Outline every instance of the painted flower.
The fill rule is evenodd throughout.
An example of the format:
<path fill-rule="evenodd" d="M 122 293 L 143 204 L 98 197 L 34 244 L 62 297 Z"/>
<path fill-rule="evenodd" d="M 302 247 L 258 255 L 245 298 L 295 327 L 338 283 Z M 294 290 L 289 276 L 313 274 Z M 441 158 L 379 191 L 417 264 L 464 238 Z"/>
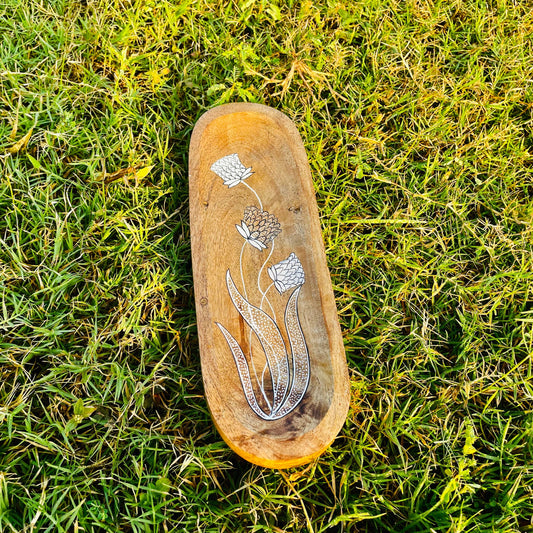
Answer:
<path fill-rule="evenodd" d="M 223 179 L 224 183 L 229 188 L 234 187 L 252 175 L 252 167 L 246 168 L 242 163 L 236 153 L 234 153 L 218 160 L 212 164 L 211 169 L 214 172 Z"/>
<path fill-rule="evenodd" d="M 294 253 L 291 253 L 288 258 L 268 268 L 268 273 L 279 293 L 283 293 L 291 288 L 302 285 L 305 281 L 305 276 L 303 268 L 299 259 Z"/>
<path fill-rule="evenodd" d="M 257 249 L 261 250 L 265 249 L 270 242 L 281 232 L 281 227 L 275 215 L 269 213 L 254 206 L 248 206 L 244 212 L 244 218 L 241 222 L 241 225 L 236 225 L 236 228 L 242 237 Z"/>

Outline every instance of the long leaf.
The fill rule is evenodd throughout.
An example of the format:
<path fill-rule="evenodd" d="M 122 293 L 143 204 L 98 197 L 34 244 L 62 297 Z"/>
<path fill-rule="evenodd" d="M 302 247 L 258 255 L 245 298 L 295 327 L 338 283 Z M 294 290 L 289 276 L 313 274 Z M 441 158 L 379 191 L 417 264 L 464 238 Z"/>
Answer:
<path fill-rule="evenodd" d="M 278 410 L 286 396 L 289 384 L 289 366 L 286 348 L 280 330 L 274 321 L 265 312 L 249 303 L 247 299 L 242 296 L 236 288 L 228 269 L 226 279 L 229 294 L 235 307 L 259 339 L 265 354 L 272 380 L 274 397 L 272 404 L 272 413 Z"/>
<path fill-rule="evenodd" d="M 236 340 L 221 324 L 217 322 L 217 325 L 223 334 L 229 346 L 234 358 L 237 368 L 245 396 L 252 410 L 259 416 L 264 419 L 269 419 L 268 415 L 261 409 L 257 402 L 253 388 L 248 365 L 246 358 L 239 344 Z"/>
<path fill-rule="evenodd" d="M 289 394 L 278 411 L 273 413 L 273 419 L 277 419 L 283 417 L 291 411 L 300 403 L 304 396 L 308 386 L 310 378 L 310 363 L 308 351 L 304 336 L 301 328 L 298 313 L 298 299 L 301 286 L 294 290 L 289 299 L 285 311 L 285 324 L 291 347 L 293 367 L 292 372 L 292 382 Z"/>

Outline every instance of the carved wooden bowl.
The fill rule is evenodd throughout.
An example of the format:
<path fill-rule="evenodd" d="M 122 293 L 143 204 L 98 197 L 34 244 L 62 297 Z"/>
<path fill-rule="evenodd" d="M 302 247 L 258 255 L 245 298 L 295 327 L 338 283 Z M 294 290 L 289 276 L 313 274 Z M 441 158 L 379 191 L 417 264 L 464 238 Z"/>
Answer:
<path fill-rule="evenodd" d="M 286 468 L 303 464 L 315 458 L 329 446 L 344 424 L 349 402 L 349 384 L 343 343 L 321 235 L 321 229 L 309 166 L 301 138 L 294 124 L 282 112 L 257 104 L 240 103 L 220 106 L 205 113 L 195 126 L 191 140 L 189 161 L 191 238 L 196 309 L 202 371 L 206 397 L 216 427 L 229 446 L 248 461 L 265 467 Z"/>

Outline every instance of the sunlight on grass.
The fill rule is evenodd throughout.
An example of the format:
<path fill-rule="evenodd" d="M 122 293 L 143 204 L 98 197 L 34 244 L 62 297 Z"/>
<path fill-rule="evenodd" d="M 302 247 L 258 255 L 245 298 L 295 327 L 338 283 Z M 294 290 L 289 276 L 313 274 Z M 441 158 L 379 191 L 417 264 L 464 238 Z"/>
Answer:
<path fill-rule="evenodd" d="M 446 2 L 271 2 L 7 0 L 0 6 L 0 209 L 0 531 L 293 531 L 490 532 L 533 531 L 533 373 L 533 204 L 532 199 L 533 13 L 527 3 L 462 1 Z M 311 465 L 282 473 L 245 464 L 224 445 L 211 423 L 203 395 L 195 325 L 189 239 L 187 166 L 188 144 L 194 123 L 207 108 L 232 101 L 256 101 L 281 109 L 296 122 L 308 152 L 352 380 L 352 403 L 347 423 L 332 448 Z"/>

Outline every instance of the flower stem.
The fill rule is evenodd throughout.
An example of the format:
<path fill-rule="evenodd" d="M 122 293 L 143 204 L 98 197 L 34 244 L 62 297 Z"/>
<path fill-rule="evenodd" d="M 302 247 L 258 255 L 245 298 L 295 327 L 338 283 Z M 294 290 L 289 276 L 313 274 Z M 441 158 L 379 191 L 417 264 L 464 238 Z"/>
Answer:
<path fill-rule="evenodd" d="M 244 181 L 241 182 L 241 183 L 248 187 L 255 195 L 259 203 L 259 205 L 262 212 L 263 210 L 263 206 L 260 198 L 256 191 L 247 183 Z"/>
<path fill-rule="evenodd" d="M 267 397 L 266 392 L 264 388 L 264 378 L 265 370 L 268 368 L 266 364 L 262 374 L 260 381 L 256 369 L 253 357 L 252 350 L 251 342 L 252 338 L 252 330 L 250 329 L 249 341 L 250 351 L 249 355 L 251 364 L 255 378 L 261 393 L 267 405 L 269 410 L 272 411 L 272 406 L 270 402 Z"/>
<path fill-rule="evenodd" d="M 263 270 L 266 264 L 269 260 L 272 255 L 274 248 L 275 241 L 272 240 L 271 250 L 261 267 L 258 274 L 257 283 L 260 294 L 261 292 L 262 298 L 260 308 L 262 311 L 263 307 L 263 301 L 266 299 L 272 313 L 274 321 L 276 322 L 276 317 L 275 312 L 270 302 L 266 296 L 266 290 L 264 293 L 261 288 L 260 281 Z"/>
<path fill-rule="evenodd" d="M 249 357 L 255 379 L 258 386 L 266 404 L 271 412 L 272 410 L 272 405 L 267 396 L 264 387 L 264 377 L 265 369 L 263 369 L 263 373 L 260 380 L 257 372 L 254 361 L 252 346 L 252 333 L 254 329 L 250 328 L 249 335 Z M 243 264 L 243 257 L 244 251 L 247 241 L 244 241 L 241 249 L 239 261 L 239 265 L 242 285 L 244 297 L 248 300 L 244 277 Z M 260 287 L 259 288 L 260 292 L 262 294 Z"/>
<path fill-rule="evenodd" d="M 243 270 L 243 254 L 247 241 L 244 241 L 241 250 L 239 262 L 241 278 L 243 290 L 243 293 L 246 299 L 248 299 L 245 284 Z"/>
<path fill-rule="evenodd" d="M 262 310 L 265 298 L 270 307 L 272 312 L 274 321 L 276 322 L 276 318 L 274 310 L 272 307 L 272 306 L 266 295 L 267 293 L 274 284 L 275 283 L 271 283 L 264 292 L 262 292 L 263 297 L 262 298 L 260 305 L 260 309 Z"/>

